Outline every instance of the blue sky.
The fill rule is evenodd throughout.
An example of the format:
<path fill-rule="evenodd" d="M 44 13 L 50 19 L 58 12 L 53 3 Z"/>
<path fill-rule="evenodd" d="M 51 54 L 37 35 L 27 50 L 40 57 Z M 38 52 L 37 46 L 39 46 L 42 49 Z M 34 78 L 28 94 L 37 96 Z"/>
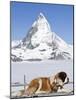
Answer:
<path fill-rule="evenodd" d="M 73 6 L 71 5 L 64 5 L 48 4 L 44 4 L 28 3 L 16 2 L 12 1 L 11 4 L 10 8 L 11 6 L 11 38 L 12 40 L 16 40 L 23 39 L 25 37 L 34 21 L 38 18 L 37 17 L 41 11 L 43 13 L 49 22 L 52 30 L 54 33 L 55 31 L 57 35 L 58 35 L 68 43 L 72 44 L 73 42 Z"/>

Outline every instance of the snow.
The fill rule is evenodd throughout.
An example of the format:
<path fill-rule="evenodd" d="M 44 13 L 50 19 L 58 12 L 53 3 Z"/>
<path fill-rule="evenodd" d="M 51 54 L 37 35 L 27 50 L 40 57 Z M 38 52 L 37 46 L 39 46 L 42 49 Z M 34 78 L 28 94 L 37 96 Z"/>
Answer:
<path fill-rule="evenodd" d="M 12 48 L 15 47 L 20 44 L 21 40 L 13 40 L 11 46 L 12 44 Z"/>

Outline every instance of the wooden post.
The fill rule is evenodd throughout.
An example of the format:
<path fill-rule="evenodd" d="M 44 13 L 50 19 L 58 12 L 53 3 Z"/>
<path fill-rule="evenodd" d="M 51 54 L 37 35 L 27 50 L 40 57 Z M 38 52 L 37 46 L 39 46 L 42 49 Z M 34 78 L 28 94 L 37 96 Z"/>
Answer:
<path fill-rule="evenodd" d="M 25 90 L 26 82 L 26 76 L 24 74 L 24 88 Z"/>

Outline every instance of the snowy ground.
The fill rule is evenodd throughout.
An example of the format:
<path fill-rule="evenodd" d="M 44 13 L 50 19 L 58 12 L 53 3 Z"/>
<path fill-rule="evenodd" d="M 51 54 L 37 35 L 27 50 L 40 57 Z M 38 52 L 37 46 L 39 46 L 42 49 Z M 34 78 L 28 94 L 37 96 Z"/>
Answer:
<path fill-rule="evenodd" d="M 15 83 L 18 82 L 23 84 L 24 80 L 24 74 L 26 77 L 26 82 L 28 83 L 34 78 L 43 76 L 41 77 L 45 77 L 44 76 L 48 77 L 54 74 L 55 74 L 60 71 L 65 71 L 67 73 L 71 83 L 72 82 L 73 82 L 73 61 L 69 60 L 64 61 L 66 60 L 62 60 L 58 61 L 60 60 L 56 61 L 55 60 L 53 61 L 54 60 L 51 60 L 47 61 L 39 61 L 35 62 L 37 61 L 31 62 L 12 62 L 11 69 L 11 83 Z M 13 87 L 11 88 L 12 96 L 14 95 L 15 92 L 15 95 L 18 91 L 23 89 L 23 85 L 22 87 Z M 72 92 L 73 88 L 73 84 L 74 83 L 68 85 L 68 90 L 69 88 Z"/>

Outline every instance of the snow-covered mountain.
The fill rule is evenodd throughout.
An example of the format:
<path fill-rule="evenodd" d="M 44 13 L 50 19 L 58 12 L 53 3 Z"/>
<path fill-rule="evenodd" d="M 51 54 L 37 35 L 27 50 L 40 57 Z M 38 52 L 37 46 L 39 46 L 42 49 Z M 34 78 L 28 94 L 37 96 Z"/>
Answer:
<path fill-rule="evenodd" d="M 13 41 L 12 42 L 12 48 L 14 48 L 20 44 L 21 42 L 21 40 L 15 40 Z"/>
<path fill-rule="evenodd" d="M 33 23 L 31 28 L 29 30 L 26 37 L 25 36 L 22 40 L 13 42 L 11 43 L 14 44 L 12 43 L 17 44 L 13 46 L 12 44 L 11 60 L 12 59 L 14 61 L 34 61 L 39 60 L 37 61 L 46 60 L 56 59 L 54 60 L 63 59 L 72 59 L 73 57 L 73 48 L 72 46 L 68 44 L 55 33 L 52 31 L 50 26 L 47 20 L 43 14 L 41 12 L 38 17 L 34 23 Z"/>

